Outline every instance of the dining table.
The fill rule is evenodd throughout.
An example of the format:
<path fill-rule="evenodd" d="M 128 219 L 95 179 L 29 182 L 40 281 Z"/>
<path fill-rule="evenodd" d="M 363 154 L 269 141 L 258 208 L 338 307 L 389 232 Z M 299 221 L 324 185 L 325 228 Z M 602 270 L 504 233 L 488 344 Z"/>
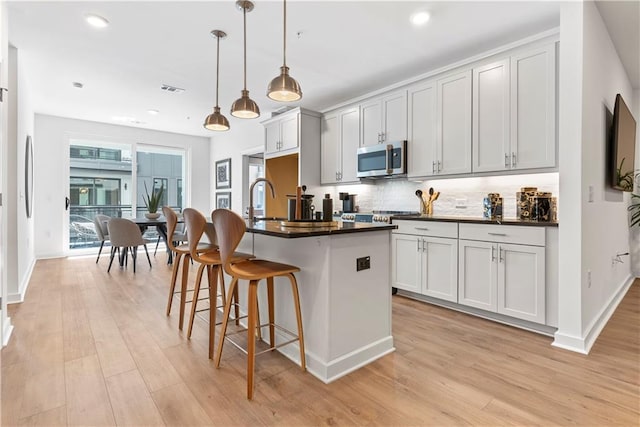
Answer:
<path fill-rule="evenodd" d="M 130 219 L 140 228 L 143 235 L 147 228 L 151 226 L 155 226 L 158 233 L 162 238 L 165 244 L 166 249 L 167 253 L 167 264 L 172 264 L 173 260 L 173 254 L 167 242 L 167 225 L 166 219 L 163 215 L 159 217 L 154 219 L 150 219 L 145 217 L 138 217 Z M 179 224 L 183 221 L 181 215 L 178 219 Z"/>

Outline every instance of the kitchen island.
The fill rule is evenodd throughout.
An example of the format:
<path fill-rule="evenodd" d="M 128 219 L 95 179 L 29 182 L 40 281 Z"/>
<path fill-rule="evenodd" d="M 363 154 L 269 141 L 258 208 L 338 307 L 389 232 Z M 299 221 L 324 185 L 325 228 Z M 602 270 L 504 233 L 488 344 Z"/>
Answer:
<path fill-rule="evenodd" d="M 240 251 L 254 253 L 257 257 L 298 266 L 301 270 L 297 275 L 303 321 L 307 368 L 309 372 L 324 382 L 328 383 L 394 351 L 391 323 L 390 251 L 391 231 L 397 226 L 338 222 L 338 226 L 304 228 L 282 227 L 279 221 L 261 221 L 247 224 L 247 230 L 239 246 Z M 286 329 L 297 331 L 290 287 L 287 279 L 276 278 L 275 295 L 275 321 Z M 299 346 L 296 343 L 277 349 L 299 364 Z M 262 283 L 259 287 L 260 312 L 266 318 L 266 287 Z M 241 303 L 245 306 L 246 283 L 240 282 Z M 287 341 L 288 337 L 276 334 L 277 343 Z"/>

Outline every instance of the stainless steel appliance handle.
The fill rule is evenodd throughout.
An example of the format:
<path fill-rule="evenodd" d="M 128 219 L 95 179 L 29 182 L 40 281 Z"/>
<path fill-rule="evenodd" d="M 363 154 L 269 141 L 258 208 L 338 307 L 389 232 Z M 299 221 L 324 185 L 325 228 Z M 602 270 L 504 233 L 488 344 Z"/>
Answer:
<path fill-rule="evenodd" d="M 392 171 L 393 155 L 393 145 L 389 144 L 386 147 L 386 171 L 388 175 L 392 174 L 393 170 Z"/>

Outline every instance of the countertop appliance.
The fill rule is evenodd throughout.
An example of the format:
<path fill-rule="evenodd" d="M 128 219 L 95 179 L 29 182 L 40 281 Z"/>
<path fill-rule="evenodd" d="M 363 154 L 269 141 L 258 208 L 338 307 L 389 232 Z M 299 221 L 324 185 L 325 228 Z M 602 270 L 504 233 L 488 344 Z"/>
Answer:
<path fill-rule="evenodd" d="M 399 141 L 369 146 L 361 147 L 357 149 L 357 178 L 388 178 L 401 176 L 405 176 L 407 172 L 407 141 Z"/>
<path fill-rule="evenodd" d="M 344 222 L 361 222 L 377 224 L 389 224 L 392 216 L 411 215 L 419 215 L 420 213 L 416 211 L 404 211 L 382 210 L 371 211 L 373 212 L 361 213 L 343 213 L 340 219 Z"/>

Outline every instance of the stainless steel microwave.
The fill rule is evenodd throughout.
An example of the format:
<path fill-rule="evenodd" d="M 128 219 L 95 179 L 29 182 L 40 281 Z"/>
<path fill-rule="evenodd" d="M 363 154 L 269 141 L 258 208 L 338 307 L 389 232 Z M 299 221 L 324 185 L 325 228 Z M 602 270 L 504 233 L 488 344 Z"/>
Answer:
<path fill-rule="evenodd" d="M 406 175 L 407 159 L 406 151 L 407 147 L 407 141 L 400 141 L 396 142 L 386 143 L 370 146 L 360 147 L 357 151 L 357 178 L 380 178 L 401 176 Z"/>

